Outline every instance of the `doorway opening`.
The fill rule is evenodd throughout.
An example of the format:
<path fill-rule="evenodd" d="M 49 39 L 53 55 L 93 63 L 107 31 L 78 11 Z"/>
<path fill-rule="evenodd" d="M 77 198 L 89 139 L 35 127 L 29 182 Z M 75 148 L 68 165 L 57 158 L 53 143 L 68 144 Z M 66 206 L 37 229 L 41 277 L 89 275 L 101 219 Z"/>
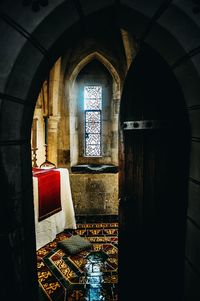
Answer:
<path fill-rule="evenodd" d="M 45 295 L 49 296 L 47 281 L 43 276 L 44 270 L 47 275 L 52 274 L 52 268 L 57 270 L 57 277 L 50 280 L 58 283 L 54 288 L 51 298 L 56 301 L 57 294 L 66 295 L 70 298 L 86 294 L 91 301 L 99 295 L 100 300 L 116 300 L 118 293 L 117 289 L 118 285 L 118 254 L 117 250 L 118 236 L 118 170 L 118 123 L 121 80 L 115 68 L 106 57 L 96 51 L 84 57 L 81 61 L 77 58 L 77 62 L 72 70 L 67 71 L 65 58 L 61 57 L 55 63 L 43 85 L 37 101 L 32 124 L 32 157 L 36 239 L 38 270 L 41 300 L 45 299 Z M 59 209 L 49 212 L 44 219 L 38 219 L 38 209 L 42 203 L 39 197 L 39 176 L 46 177 L 56 171 L 60 171 L 60 192 L 61 204 L 57 202 Z M 65 240 L 78 235 L 92 241 L 92 250 L 79 252 L 79 261 L 65 252 L 61 249 L 57 250 L 59 241 Z M 73 207 L 69 213 L 69 206 L 64 203 L 70 201 Z M 100 252 L 102 260 L 98 260 L 94 255 Z M 92 260 L 86 261 L 86 252 L 88 258 L 93 258 L 97 261 Z M 47 192 L 50 186 L 44 188 Z M 66 184 L 68 190 L 64 192 Z M 58 277 L 62 283 L 59 284 Z M 86 87 L 88 91 L 84 93 Z M 97 271 L 98 266 L 101 270 Z"/>

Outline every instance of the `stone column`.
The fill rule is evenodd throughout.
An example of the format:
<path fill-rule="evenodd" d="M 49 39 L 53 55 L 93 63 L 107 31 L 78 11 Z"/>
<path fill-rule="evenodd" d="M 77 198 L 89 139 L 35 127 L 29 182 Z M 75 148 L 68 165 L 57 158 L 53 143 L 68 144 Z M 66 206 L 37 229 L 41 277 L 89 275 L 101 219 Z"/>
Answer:
<path fill-rule="evenodd" d="M 136 55 L 137 51 L 137 46 L 134 42 L 132 37 L 129 32 L 127 32 L 126 30 L 120 29 L 123 42 L 125 54 L 126 55 L 127 67 L 127 72 L 132 62 Z"/>
<path fill-rule="evenodd" d="M 57 160 L 58 142 L 58 127 L 60 119 L 60 117 L 58 116 L 50 116 L 48 120 L 48 161 L 52 162 L 53 163 L 57 166 Z"/>
<path fill-rule="evenodd" d="M 113 102 L 113 106 L 112 123 L 112 138 L 111 143 L 112 159 L 112 163 L 116 165 L 118 165 L 118 129 L 119 111 L 119 106 L 120 100 L 118 99 L 114 99 Z"/>
<path fill-rule="evenodd" d="M 58 132 L 58 126 L 60 119 L 60 83 L 61 63 L 61 59 L 59 58 L 56 62 L 51 70 L 50 74 L 49 91 L 49 105 L 48 132 L 48 161 L 49 161 L 53 163 L 57 166 L 58 161 L 57 156 L 58 158 L 58 147 L 59 149 L 58 142 L 59 142 L 58 137 L 59 133 Z"/>
<path fill-rule="evenodd" d="M 50 96 L 49 109 L 49 115 L 57 116 L 60 115 L 60 103 L 59 99 L 60 93 L 60 89 L 61 71 L 61 59 L 59 58 L 56 62 L 51 70 L 50 74 L 49 91 Z"/>

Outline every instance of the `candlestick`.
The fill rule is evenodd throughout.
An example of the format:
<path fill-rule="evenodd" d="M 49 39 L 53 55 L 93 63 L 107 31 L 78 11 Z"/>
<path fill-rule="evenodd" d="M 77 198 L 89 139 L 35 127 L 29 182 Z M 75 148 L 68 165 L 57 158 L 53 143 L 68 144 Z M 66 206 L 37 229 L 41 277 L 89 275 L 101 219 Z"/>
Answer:
<path fill-rule="evenodd" d="M 45 146 L 44 144 L 45 148 L 45 160 L 40 166 L 40 168 L 54 168 L 56 167 L 55 164 L 49 161 L 48 160 L 48 116 L 44 116 L 45 130 Z"/>
<path fill-rule="evenodd" d="M 44 162 L 40 165 L 40 168 L 50 169 L 51 168 L 56 168 L 56 165 L 53 163 L 49 161 L 48 160 L 48 146 L 49 145 L 45 144 L 45 158 L 46 158 Z"/>
<path fill-rule="evenodd" d="M 46 116 L 44 117 L 45 129 L 45 144 L 48 144 L 48 116 Z"/>
<path fill-rule="evenodd" d="M 32 148 L 32 154 L 33 152 L 32 159 L 32 163 L 33 161 L 32 167 L 38 167 L 37 162 L 37 155 L 36 151 L 39 149 L 36 148 Z"/>

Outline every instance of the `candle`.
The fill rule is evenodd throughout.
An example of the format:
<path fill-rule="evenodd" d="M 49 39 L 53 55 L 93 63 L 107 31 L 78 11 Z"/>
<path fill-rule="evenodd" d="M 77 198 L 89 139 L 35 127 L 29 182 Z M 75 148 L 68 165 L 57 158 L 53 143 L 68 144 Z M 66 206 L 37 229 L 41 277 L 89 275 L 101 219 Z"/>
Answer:
<path fill-rule="evenodd" d="M 48 144 L 48 117 L 46 116 L 44 117 L 45 127 L 45 144 Z"/>

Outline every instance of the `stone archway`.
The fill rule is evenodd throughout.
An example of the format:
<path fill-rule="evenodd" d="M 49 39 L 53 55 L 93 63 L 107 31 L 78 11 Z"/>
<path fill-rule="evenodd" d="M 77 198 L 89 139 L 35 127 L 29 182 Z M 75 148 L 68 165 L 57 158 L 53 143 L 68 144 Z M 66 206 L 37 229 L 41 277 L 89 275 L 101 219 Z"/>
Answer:
<path fill-rule="evenodd" d="M 12 261 L 10 265 L 3 263 L 2 274 L 8 276 L 13 275 L 11 282 L 12 290 L 3 290 L 3 299 L 12 300 L 18 296 L 22 301 L 27 299 L 28 295 L 30 301 L 37 299 L 37 292 L 34 226 L 33 213 L 31 160 L 30 143 L 31 125 L 36 99 L 45 76 L 56 59 L 67 46 L 67 39 L 74 39 L 81 29 L 77 23 L 81 20 L 89 24 L 100 24 L 105 31 L 113 15 L 113 1 L 92 2 L 83 6 L 84 14 L 74 5 L 73 1 L 52 1 L 48 7 L 37 14 L 24 7 L 20 6 L 19 1 L 1 1 L 1 38 L 2 46 L 0 52 L 2 58 L 1 67 L 0 94 L 1 98 L 0 125 L 0 158 L 1 168 L 0 175 L 2 192 L 5 196 L 2 200 L 1 209 L 2 215 L 1 240 Z M 144 38 L 148 37 L 148 43 L 158 50 L 173 69 L 181 85 L 185 95 L 193 127 L 193 152 L 191 164 L 192 168 L 190 182 L 194 186 L 192 190 L 199 190 L 199 172 L 196 168 L 195 159 L 198 155 L 199 127 L 198 119 L 199 105 L 198 101 L 200 93 L 199 88 L 199 77 L 198 60 L 191 58 L 198 57 L 199 53 L 198 48 L 200 43 L 198 21 L 191 19 L 183 2 L 183 7 L 174 5 L 169 9 L 167 17 L 159 23 L 159 18 L 170 7 L 170 2 L 159 10 L 158 6 L 153 3 L 146 1 L 144 6 L 134 2 L 126 1 L 127 6 L 121 5 L 117 11 L 119 19 L 125 28 L 130 28 L 132 34 Z M 195 277 L 195 269 L 191 266 L 196 264 L 195 259 L 189 249 L 188 256 L 189 282 L 191 273 Z M 171 24 L 172 16 L 181 16 L 179 26 Z M 182 33 L 182 25 L 188 28 L 184 36 Z M 195 223 L 190 222 L 190 227 L 194 227 Z M 7 288 L 7 280 L 2 283 Z"/>
<path fill-rule="evenodd" d="M 113 98 L 115 99 L 119 99 L 121 94 L 121 81 L 118 73 L 116 69 L 113 65 L 105 56 L 101 54 L 97 51 L 91 53 L 82 59 L 76 66 L 69 77 L 69 79 L 68 79 L 71 84 L 72 89 L 77 76 L 84 67 L 85 66 L 90 62 L 95 59 L 99 60 L 107 69 L 109 71 L 113 78 Z"/>

